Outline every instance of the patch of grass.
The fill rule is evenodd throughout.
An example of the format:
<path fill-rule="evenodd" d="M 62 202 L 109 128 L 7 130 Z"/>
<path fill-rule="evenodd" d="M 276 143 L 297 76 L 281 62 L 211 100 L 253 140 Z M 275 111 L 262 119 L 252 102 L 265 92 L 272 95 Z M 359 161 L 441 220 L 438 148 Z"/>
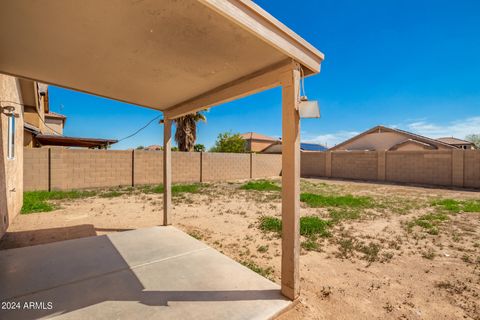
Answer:
<path fill-rule="evenodd" d="M 199 231 L 194 230 L 192 231 L 188 231 L 187 233 L 192 237 L 198 240 L 202 240 L 203 236 L 202 235 Z"/>
<path fill-rule="evenodd" d="M 268 251 L 269 247 L 268 245 L 262 245 L 257 247 L 257 251 L 261 253 L 264 253 Z"/>
<path fill-rule="evenodd" d="M 339 252 L 338 257 L 343 258 L 348 258 L 352 256 L 355 248 L 355 244 L 353 239 L 351 238 L 342 238 L 337 241 L 337 242 L 339 246 Z"/>
<path fill-rule="evenodd" d="M 379 259 L 378 255 L 381 249 L 381 247 L 377 244 L 371 242 L 367 245 L 362 243 L 357 244 L 356 249 L 358 251 L 364 254 L 363 259 L 369 262 L 374 262 L 378 260 Z"/>
<path fill-rule="evenodd" d="M 332 222 L 336 223 L 343 220 L 351 220 L 358 219 L 360 216 L 360 211 L 356 210 L 352 210 L 347 208 L 337 208 L 339 209 L 335 209 L 329 210 L 329 214 Z"/>
<path fill-rule="evenodd" d="M 117 191 L 108 191 L 110 192 L 101 193 L 99 196 L 103 198 L 111 198 L 118 197 L 124 194 L 124 193 Z"/>
<path fill-rule="evenodd" d="M 328 229 L 332 224 L 330 221 L 324 220 L 319 218 L 315 216 L 306 216 L 300 218 L 300 234 L 306 237 L 317 236 L 327 237 L 331 235 Z M 282 222 L 279 218 L 273 217 L 265 216 L 260 218 L 260 223 L 259 227 L 262 231 L 266 231 L 275 232 L 281 235 L 282 227 Z"/>
<path fill-rule="evenodd" d="M 309 193 L 302 193 L 300 197 L 300 201 L 307 203 L 311 207 L 338 207 L 361 208 L 365 208 L 372 207 L 374 203 L 373 202 L 372 198 L 368 197 L 361 196 L 345 195 L 340 196 L 336 195 L 324 195 Z"/>
<path fill-rule="evenodd" d="M 301 245 L 301 247 L 308 251 L 317 251 L 319 250 L 319 246 L 317 242 L 312 238 L 308 238 L 307 240 L 302 242 Z"/>
<path fill-rule="evenodd" d="M 414 226 L 418 226 L 422 228 L 428 233 L 433 235 L 437 235 L 439 232 L 438 225 L 442 222 L 448 220 L 448 216 L 446 214 L 442 213 L 431 213 L 429 214 L 423 215 L 416 219 L 408 223 L 408 225 L 407 225 L 409 229 L 413 228 Z"/>
<path fill-rule="evenodd" d="M 281 187 L 274 183 L 270 181 L 266 180 L 259 180 L 257 181 L 252 181 L 248 182 L 240 187 L 240 189 L 246 190 L 267 191 L 277 191 L 281 190 Z"/>
<path fill-rule="evenodd" d="M 427 251 L 423 251 L 422 253 L 422 257 L 429 260 L 433 260 L 434 259 L 436 254 L 435 253 L 433 249 L 429 248 Z"/>
<path fill-rule="evenodd" d="M 461 257 L 462 261 L 463 261 L 467 263 L 471 263 L 472 261 L 470 256 L 466 254 L 465 254 Z"/>
<path fill-rule="evenodd" d="M 306 216 L 300 218 L 300 234 L 308 237 L 318 235 L 324 237 L 330 236 L 330 232 L 328 230 L 332 223 L 329 221 L 321 219 L 315 216 Z"/>
<path fill-rule="evenodd" d="M 463 200 L 445 199 L 436 200 L 432 201 L 431 205 L 440 207 L 445 210 L 455 213 L 466 212 L 480 212 L 480 200 Z"/>
<path fill-rule="evenodd" d="M 23 206 L 21 212 L 23 214 L 27 214 L 35 212 L 44 212 L 53 211 L 59 207 L 49 202 L 51 200 L 59 200 L 76 199 L 90 197 L 94 196 L 98 193 L 95 191 L 75 191 L 34 191 L 24 192 L 24 201 Z"/>
<path fill-rule="evenodd" d="M 260 218 L 260 229 L 263 231 L 269 231 L 274 232 L 281 233 L 282 227 L 282 223 L 280 219 L 275 217 L 264 216 Z"/>
<path fill-rule="evenodd" d="M 354 257 L 356 252 L 362 254 L 360 258 L 369 262 L 369 264 L 375 262 L 375 261 L 386 262 L 392 259 L 393 254 L 389 252 L 384 252 L 380 255 L 382 248 L 380 244 L 372 242 L 368 243 L 368 244 L 362 241 L 360 241 L 350 236 L 346 236 L 339 239 L 337 241 L 339 252 L 335 255 L 340 258 L 346 259 Z"/>
<path fill-rule="evenodd" d="M 177 195 L 183 193 L 198 193 L 204 185 L 197 183 L 193 184 L 174 184 L 171 189 L 173 195 Z M 163 193 L 164 189 L 163 185 L 157 185 L 153 186 L 145 186 L 141 188 L 141 191 L 145 193 Z"/>
<path fill-rule="evenodd" d="M 43 200 L 37 199 L 33 197 L 28 197 L 24 196 L 23 207 L 22 205 L 21 213 L 23 214 L 27 214 L 37 212 L 47 212 L 55 210 L 58 207 L 54 205 Z"/>
<path fill-rule="evenodd" d="M 255 262 L 251 261 L 241 261 L 241 264 L 248 268 L 264 277 L 268 278 L 272 275 L 273 271 L 273 268 L 269 267 L 267 268 L 263 268 L 257 265 Z"/>

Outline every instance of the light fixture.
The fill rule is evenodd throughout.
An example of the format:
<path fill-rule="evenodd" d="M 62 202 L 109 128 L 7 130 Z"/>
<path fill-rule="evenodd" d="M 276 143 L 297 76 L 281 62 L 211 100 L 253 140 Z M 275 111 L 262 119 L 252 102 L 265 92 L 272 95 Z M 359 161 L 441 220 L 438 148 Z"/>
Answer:
<path fill-rule="evenodd" d="M 318 101 L 314 100 L 310 101 L 308 100 L 307 96 L 301 96 L 300 99 L 299 108 L 299 112 L 300 118 L 320 118 L 320 110 L 319 106 Z"/>
<path fill-rule="evenodd" d="M 13 106 L 5 106 L 0 109 L 2 109 L 2 113 L 3 113 L 7 115 L 15 115 L 15 107 Z"/>

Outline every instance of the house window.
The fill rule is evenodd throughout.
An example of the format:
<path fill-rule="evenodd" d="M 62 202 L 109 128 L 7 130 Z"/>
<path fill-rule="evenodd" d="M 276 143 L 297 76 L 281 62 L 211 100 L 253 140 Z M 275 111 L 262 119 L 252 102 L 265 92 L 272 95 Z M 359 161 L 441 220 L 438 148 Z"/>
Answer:
<path fill-rule="evenodd" d="M 8 146 L 7 155 L 8 159 L 14 159 L 15 157 L 15 117 L 13 114 L 8 116 Z"/>

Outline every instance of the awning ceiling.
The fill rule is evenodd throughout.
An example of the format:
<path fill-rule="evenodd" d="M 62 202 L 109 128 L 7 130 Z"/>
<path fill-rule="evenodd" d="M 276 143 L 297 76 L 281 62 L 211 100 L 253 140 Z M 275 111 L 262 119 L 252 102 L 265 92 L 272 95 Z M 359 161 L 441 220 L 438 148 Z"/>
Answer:
<path fill-rule="evenodd" d="M 107 1 L 95 0 L 50 0 L 44 1 L 24 0 L 20 1 L 1 1 L 0 6 L 0 29 L 9 31 L 0 33 L 0 72 L 44 82 L 123 101 L 160 110 L 164 110 L 231 82 L 292 58 L 302 64 L 307 73 L 317 73 L 324 55 L 302 39 L 252 2 L 245 0 L 111 0 Z"/>

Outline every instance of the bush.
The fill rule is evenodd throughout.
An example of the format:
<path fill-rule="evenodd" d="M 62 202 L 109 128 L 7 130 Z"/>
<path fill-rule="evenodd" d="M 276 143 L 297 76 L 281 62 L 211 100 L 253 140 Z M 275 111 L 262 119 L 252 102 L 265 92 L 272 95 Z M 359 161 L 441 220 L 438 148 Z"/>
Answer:
<path fill-rule="evenodd" d="M 214 146 L 210 150 L 210 152 L 215 152 L 236 153 L 245 153 L 245 140 L 238 134 L 233 134 L 229 132 L 224 133 L 220 133 L 218 136 Z"/>

